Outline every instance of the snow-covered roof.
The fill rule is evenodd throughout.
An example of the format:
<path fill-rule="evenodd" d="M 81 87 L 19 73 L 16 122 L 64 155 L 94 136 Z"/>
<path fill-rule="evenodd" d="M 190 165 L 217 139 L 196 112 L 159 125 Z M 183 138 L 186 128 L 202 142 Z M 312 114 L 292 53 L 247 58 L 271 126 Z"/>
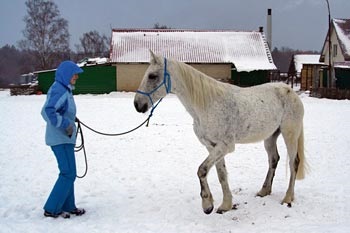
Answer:
<path fill-rule="evenodd" d="M 350 69 L 350 61 L 345 61 L 343 62 L 335 62 L 334 65 L 335 68 L 348 69 Z"/>
<path fill-rule="evenodd" d="M 77 65 L 81 67 L 83 66 L 92 65 L 105 64 L 109 62 L 109 59 L 107 58 L 95 57 L 97 58 L 86 58 L 78 62 Z"/>
<path fill-rule="evenodd" d="M 79 67 L 90 66 L 106 64 L 110 62 L 109 59 L 110 58 L 105 58 L 97 57 L 95 58 L 85 58 L 80 61 L 76 63 Z M 35 71 L 34 74 L 36 74 L 50 72 L 56 71 L 56 69 L 48 69 L 50 70 L 45 70 Z"/>
<path fill-rule="evenodd" d="M 333 19 L 333 23 L 336 33 L 338 37 L 339 42 L 341 49 L 342 52 L 346 61 L 350 61 L 350 19 Z"/>
<path fill-rule="evenodd" d="M 319 62 L 320 56 L 319 54 L 297 54 L 295 55 L 294 56 L 294 62 L 296 71 L 299 73 L 301 72 L 304 63 L 305 64 L 317 64 L 321 65 L 325 64 L 323 62 Z"/>
<path fill-rule="evenodd" d="M 261 32 L 253 31 L 248 32 L 220 30 L 214 31 L 192 30 L 153 29 L 134 29 L 130 30 L 120 29 L 114 29 L 112 34 L 111 51 L 111 62 L 116 63 L 148 63 L 150 58 L 149 50 L 168 58 L 172 58 L 187 63 L 233 63 L 238 71 L 269 70 L 277 69 L 273 62 L 271 54 L 263 34 Z"/>

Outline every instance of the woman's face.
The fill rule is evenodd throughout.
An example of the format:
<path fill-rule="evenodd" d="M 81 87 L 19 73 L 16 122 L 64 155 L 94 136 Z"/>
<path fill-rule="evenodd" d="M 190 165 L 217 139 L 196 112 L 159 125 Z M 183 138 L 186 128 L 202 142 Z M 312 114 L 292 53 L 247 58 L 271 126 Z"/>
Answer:
<path fill-rule="evenodd" d="M 71 79 L 70 82 L 71 85 L 75 85 L 76 81 L 79 77 L 78 74 L 74 74 Z"/>

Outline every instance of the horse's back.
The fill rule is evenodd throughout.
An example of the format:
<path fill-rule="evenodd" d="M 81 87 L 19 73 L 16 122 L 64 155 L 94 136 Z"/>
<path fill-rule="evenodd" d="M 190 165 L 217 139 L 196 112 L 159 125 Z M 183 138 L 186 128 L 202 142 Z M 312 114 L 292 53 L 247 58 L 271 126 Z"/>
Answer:
<path fill-rule="evenodd" d="M 283 102 L 284 106 L 285 114 L 286 115 L 297 117 L 302 119 L 304 114 L 304 110 L 302 102 L 299 97 L 297 93 L 289 86 L 283 83 L 269 83 L 269 84 L 272 88 L 276 88 L 277 95 L 280 97 Z"/>
<path fill-rule="evenodd" d="M 272 99 L 276 98 L 281 101 L 285 108 L 288 107 L 299 107 L 303 108 L 303 105 L 298 95 L 297 94 L 291 87 L 284 83 L 268 83 L 264 84 L 251 87 L 250 88 L 251 95 L 259 95 L 259 97 L 263 96 L 263 97 L 268 99 Z"/>
<path fill-rule="evenodd" d="M 235 101 L 233 109 L 236 126 L 236 139 L 238 143 L 249 143 L 264 140 L 275 132 L 281 125 L 286 124 L 299 125 L 300 121 L 302 124 L 303 112 L 303 105 L 297 94 L 287 85 L 283 83 L 268 83 L 260 85 L 246 88 L 231 87 L 231 96 L 232 100 L 226 100 L 230 102 Z"/>
<path fill-rule="evenodd" d="M 261 92 L 264 94 L 265 98 L 274 98 L 279 100 L 282 105 L 283 113 L 283 120 L 293 119 L 297 121 L 302 121 L 304 113 L 304 110 L 302 102 L 299 97 L 298 95 L 291 87 L 284 83 L 268 83 L 254 87 L 257 89 L 262 88 Z"/>
<path fill-rule="evenodd" d="M 289 86 L 283 83 L 269 83 L 265 85 L 267 89 L 272 89 L 276 96 L 281 101 L 282 105 L 282 116 L 280 126 L 281 131 L 288 133 L 294 132 L 298 137 L 300 129 L 302 131 L 303 123 L 304 109 L 303 104 L 297 93 Z"/>

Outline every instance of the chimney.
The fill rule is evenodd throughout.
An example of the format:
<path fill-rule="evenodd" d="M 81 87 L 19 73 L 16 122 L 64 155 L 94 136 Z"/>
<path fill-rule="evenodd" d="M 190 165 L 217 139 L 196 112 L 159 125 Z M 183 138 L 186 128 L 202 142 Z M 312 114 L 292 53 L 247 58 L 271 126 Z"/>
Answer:
<path fill-rule="evenodd" d="M 270 50 L 272 50 L 272 10 L 269 8 L 267 11 L 267 40 Z"/>

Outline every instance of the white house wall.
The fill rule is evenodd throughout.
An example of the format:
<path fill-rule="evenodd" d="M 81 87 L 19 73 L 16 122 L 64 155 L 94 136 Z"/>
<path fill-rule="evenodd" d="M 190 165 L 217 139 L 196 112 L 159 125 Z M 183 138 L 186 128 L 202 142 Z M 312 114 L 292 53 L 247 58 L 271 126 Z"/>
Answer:
<path fill-rule="evenodd" d="M 331 39 L 332 46 L 331 49 L 332 50 L 331 53 L 332 54 L 331 61 L 333 65 L 334 63 L 335 62 L 344 62 L 345 60 L 345 59 L 342 53 L 341 48 L 339 43 L 338 38 L 335 32 L 335 30 L 332 30 Z M 329 53 L 328 40 L 327 42 L 324 49 L 325 53 L 325 61 L 324 63 L 328 65 L 329 63 Z M 334 58 L 334 50 L 333 52 L 334 45 L 337 45 L 337 54 Z"/>

